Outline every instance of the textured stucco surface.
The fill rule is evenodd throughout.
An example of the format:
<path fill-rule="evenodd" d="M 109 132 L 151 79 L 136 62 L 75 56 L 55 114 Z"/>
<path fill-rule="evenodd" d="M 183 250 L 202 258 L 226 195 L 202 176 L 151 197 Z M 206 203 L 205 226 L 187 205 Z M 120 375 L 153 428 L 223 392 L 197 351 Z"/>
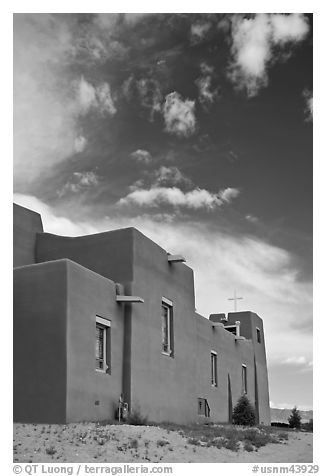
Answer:
<path fill-rule="evenodd" d="M 115 302 L 115 284 L 111 281 L 68 260 L 67 265 L 68 274 L 67 317 L 67 421 L 80 421 L 82 415 L 85 420 L 100 420 L 114 418 L 114 414 L 122 389 L 123 337 L 123 305 Z M 111 325 L 111 373 L 103 373 L 95 370 L 95 364 L 96 316 L 109 321 Z"/>
<path fill-rule="evenodd" d="M 133 247 L 133 228 L 128 228 L 119 230 L 79 237 L 66 237 L 45 233 L 37 234 L 36 241 L 36 258 L 37 262 L 41 262 L 66 258 L 76 262 L 93 271 L 116 282 L 120 282 L 127 283 L 132 281 L 133 277 L 132 255 Z"/>
<path fill-rule="evenodd" d="M 14 421 L 57 422 L 68 422 L 85 420 L 99 420 L 113 418 L 117 403 L 122 390 L 123 322 L 123 306 L 115 302 L 115 283 L 69 260 L 59 260 L 52 262 L 32 265 L 15 269 L 14 274 L 15 303 L 14 310 Z M 111 374 L 98 372 L 95 368 L 95 332 L 97 315 L 110 321 L 112 334 L 111 345 Z"/>
<path fill-rule="evenodd" d="M 206 398 L 210 406 L 211 414 L 210 421 L 225 422 L 229 420 L 229 396 L 235 405 L 242 392 L 242 363 L 247 366 L 248 397 L 254 405 L 256 397 L 255 388 L 255 378 L 258 372 L 257 386 L 262 396 L 268 396 L 267 375 L 265 364 L 265 354 L 260 355 L 259 351 L 263 348 L 262 344 L 256 349 L 246 328 L 250 325 L 250 331 L 259 322 L 263 331 L 261 319 L 253 313 L 238 314 L 234 320 L 240 320 L 246 340 L 236 340 L 231 333 L 220 327 L 213 328 L 209 320 L 195 313 L 193 271 L 183 263 L 168 264 L 166 252 L 135 229 L 134 234 L 134 281 L 132 285 L 132 293 L 144 297 L 145 303 L 141 306 L 133 306 L 131 322 L 132 327 L 131 352 L 131 406 L 138 408 L 151 420 L 158 421 L 170 420 L 180 422 L 199 421 L 205 419 L 197 416 L 197 398 Z M 162 296 L 173 302 L 174 356 L 169 357 L 161 353 L 161 308 Z M 211 349 L 217 353 L 218 371 L 218 387 L 211 387 L 210 360 Z M 269 401 L 265 399 L 260 405 L 260 420 L 269 425 Z M 255 372 L 255 360 L 259 370 Z M 262 408 L 268 406 L 264 414 Z M 231 396 L 229 387 L 230 380 Z"/>
<path fill-rule="evenodd" d="M 266 356 L 265 338 L 263 322 L 261 318 L 256 313 L 248 311 L 241 311 L 243 312 L 229 313 L 228 316 L 229 323 L 232 324 L 238 319 L 241 323 L 241 333 L 249 340 L 253 350 L 255 358 L 258 396 L 258 400 L 259 422 L 268 425 L 270 424 L 270 416 L 269 395 L 268 378 Z M 261 342 L 257 342 L 257 328 L 260 329 L 261 337 Z"/>
<path fill-rule="evenodd" d="M 14 306 L 13 333 L 14 337 L 13 372 L 13 408 L 15 421 L 61 423 L 66 421 L 66 338 L 67 278 L 66 265 L 64 261 L 59 261 L 55 263 L 47 263 L 22 267 L 14 269 Z"/>
<path fill-rule="evenodd" d="M 231 397 L 233 406 L 235 405 L 242 391 L 242 364 L 247 365 L 248 398 L 253 404 L 255 399 L 254 388 L 254 360 L 251 344 L 246 340 L 236 340 L 233 334 L 220 327 L 213 328 L 209 321 L 201 316 L 197 316 L 196 322 L 197 322 L 196 336 L 197 340 L 197 373 L 196 378 L 198 395 L 208 400 L 211 410 L 211 419 L 220 422 L 227 422 L 229 418 L 229 397 Z M 210 382 L 210 354 L 211 350 L 216 352 L 217 356 L 217 367 L 218 387 L 212 387 Z M 228 380 L 230 378 L 231 394 L 229 396 Z"/>
<path fill-rule="evenodd" d="M 16 204 L 14 204 L 13 223 L 13 265 L 14 267 L 32 264 L 36 262 L 35 256 L 36 234 L 43 232 L 43 227 L 41 217 L 38 213 L 32 211 Z"/>
<path fill-rule="evenodd" d="M 194 344 L 195 327 L 194 316 L 194 302 L 193 271 L 187 266 L 181 263 L 169 263 L 165 251 L 135 229 L 134 234 L 134 280 L 131 293 L 142 296 L 145 301 L 143 305 L 133 306 L 131 321 L 132 328 L 131 349 L 131 408 L 137 408 L 151 420 L 156 421 L 162 421 L 167 420 L 180 422 L 191 421 L 196 418 L 197 402 L 195 395 L 195 386 L 194 371 L 196 359 Z M 162 354 L 161 331 L 161 312 L 162 296 L 173 302 L 174 353 L 173 357 Z"/>

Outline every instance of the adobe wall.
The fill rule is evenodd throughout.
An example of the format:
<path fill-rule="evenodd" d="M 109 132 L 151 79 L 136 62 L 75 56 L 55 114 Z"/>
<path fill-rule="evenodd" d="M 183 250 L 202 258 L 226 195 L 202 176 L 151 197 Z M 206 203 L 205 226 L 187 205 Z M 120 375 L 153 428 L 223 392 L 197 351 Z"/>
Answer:
<path fill-rule="evenodd" d="M 113 419 L 122 389 L 123 341 L 123 328 L 124 324 L 123 305 L 116 303 L 116 296 L 115 283 L 73 262 L 67 261 L 68 276 L 68 304 L 67 339 L 67 422 L 86 420 L 98 421 L 108 419 Z M 95 371 L 96 315 L 111 322 L 111 374 Z"/>
<path fill-rule="evenodd" d="M 196 332 L 195 336 L 196 340 L 196 397 L 207 398 L 211 412 L 211 420 L 217 422 L 228 422 L 230 414 L 242 392 L 242 364 L 247 365 L 247 387 L 248 391 L 247 396 L 254 406 L 255 399 L 255 379 L 254 356 L 251 341 L 245 340 L 237 340 L 233 334 L 221 327 L 212 327 L 212 322 L 200 315 L 196 314 Z M 211 385 L 211 369 L 210 356 L 212 350 L 217 353 L 217 378 L 218 384 L 216 388 Z"/>
<path fill-rule="evenodd" d="M 136 304 L 132 305 L 131 326 L 131 375 L 130 384 L 131 408 L 137 409 L 151 421 L 170 421 L 182 423 L 195 421 L 197 412 L 197 402 L 194 397 L 196 388 L 194 369 L 196 364 L 196 358 L 194 344 L 195 327 L 194 314 L 194 300 L 193 271 L 183 263 L 169 263 L 167 253 L 155 243 L 134 229 L 134 281 L 132 285 L 132 294 L 141 296 L 145 300 L 144 304 Z M 162 354 L 162 329 L 161 312 L 162 296 L 173 302 L 174 352 L 173 357 Z"/>
<path fill-rule="evenodd" d="M 133 280 L 132 254 L 133 250 L 132 233 L 133 228 L 127 228 L 107 232 L 84 236 L 76 237 L 68 237 L 60 236 L 48 233 L 37 234 L 36 258 L 37 262 L 41 262 L 66 258 L 76 262 L 93 271 L 116 282 L 127 283 Z"/>
<path fill-rule="evenodd" d="M 100 420 L 113 418 L 122 389 L 123 339 L 124 314 L 122 305 L 116 303 L 116 294 L 115 283 L 73 262 L 64 259 L 14 269 L 14 421 L 24 422 L 59 423 L 88 420 Z M 96 315 L 111 321 L 111 374 L 96 372 L 95 357 L 96 326 Z"/>
<path fill-rule="evenodd" d="M 67 277 L 65 261 L 54 262 L 27 266 L 14 269 L 14 280 L 13 333 L 14 337 L 13 354 L 13 405 L 14 421 L 21 422 L 31 422 L 64 423 L 66 414 L 66 309 Z"/>
<path fill-rule="evenodd" d="M 35 252 L 36 234 L 44 232 L 40 214 L 16 204 L 13 204 L 13 266 L 16 267 L 35 263 Z"/>
<path fill-rule="evenodd" d="M 256 381 L 257 385 L 256 389 L 257 393 L 257 410 L 260 424 L 270 425 L 270 413 L 269 394 L 268 377 L 266 355 L 265 339 L 263 321 L 256 313 L 249 311 L 241 311 L 243 312 L 231 313 L 228 314 L 228 323 L 232 324 L 238 319 L 241 323 L 241 334 L 245 336 L 249 340 L 254 352 L 255 360 Z M 261 339 L 261 343 L 258 342 L 257 337 L 257 327 L 260 331 Z"/>
<path fill-rule="evenodd" d="M 141 296 L 145 300 L 144 304 L 134 305 L 132 309 L 131 324 L 131 356 L 130 361 L 131 369 L 130 390 L 131 406 L 138 409 L 152 421 L 171 421 L 181 423 L 195 421 L 200 421 L 204 418 L 198 415 L 198 398 L 207 398 L 211 412 L 210 421 L 228 422 L 230 412 L 229 403 L 231 399 L 231 412 L 242 392 L 242 363 L 247 366 L 248 397 L 254 405 L 255 399 L 255 369 L 253 348 L 250 340 L 238 340 L 229 332 L 222 328 L 213 328 L 210 321 L 194 312 L 194 292 L 193 271 L 183 263 L 169 263 L 165 251 L 135 229 L 134 236 L 134 281 L 132 285 L 132 294 Z M 161 309 L 162 297 L 166 297 L 173 302 L 174 350 L 173 358 L 161 353 Z M 218 387 L 211 387 L 211 365 L 210 358 L 211 350 L 216 351 L 218 366 Z"/>

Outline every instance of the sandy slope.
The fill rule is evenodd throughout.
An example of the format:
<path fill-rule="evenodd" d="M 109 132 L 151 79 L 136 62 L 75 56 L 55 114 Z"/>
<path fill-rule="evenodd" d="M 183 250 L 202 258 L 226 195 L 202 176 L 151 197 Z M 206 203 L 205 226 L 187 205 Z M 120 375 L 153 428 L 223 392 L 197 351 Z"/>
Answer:
<path fill-rule="evenodd" d="M 115 463 L 132 462 L 139 462 L 186 463 L 190 462 L 203 463 L 271 462 L 308 463 L 313 461 L 312 442 L 312 434 L 306 433 L 289 433 L 289 439 L 286 443 L 270 444 L 255 451 L 249 452 L 242 450 L 235 452 L 223 448 L 195 446 L 188 443 L 188 439 L 176 432 L 153 426 L 143 426 L 115 425 L 103 427 L 99 427 L 92 423 L 87 424 L 53 425 L 34 425 L 14 424 L 14 462 L 99 462 Z"/>

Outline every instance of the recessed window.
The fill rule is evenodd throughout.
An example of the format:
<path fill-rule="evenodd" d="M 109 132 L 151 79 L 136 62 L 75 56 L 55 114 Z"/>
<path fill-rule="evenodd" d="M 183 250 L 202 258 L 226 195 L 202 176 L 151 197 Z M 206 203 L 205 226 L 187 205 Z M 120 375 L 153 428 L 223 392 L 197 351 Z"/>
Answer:
<path fill-rule="evenodd" d="M 235 325 L 227 325 L 229 326 L 224 326 L 225 329 L 230 332 L 234 335 L 236 336 L 237 334 L 237 326 Z"/>
<path fill-rule="evenodd" d="M 173 303 L 166 298 L 162 298 L 161 312 L 162 326 L 162 353 L 166 355 L 173 356 Z"/>
<path fill-rule="evenodd" d="M 260 343 L 261 343 L 261 332 L 259 328 L 258 327 L 256 328 L 257 342 Z"/>
<path fill-rule="evenodd" d="M 96 316 L 96 348 L 95 352 L 96 362 L 96 370 L 101 372 L 111 374 L 111 323 L 109 320 L 101 318 L 98 316 Z"/>
<path fill-rule="evenodd" d="M 207 399 L 203 398 L 199 398 L 197 399 L 198 409 L 198 415 L 209 417 L 210 415 L 210 408 L 208 404 Z"/>
<path fill-rule="evenodd" d="M 242 392 L 243 394 L 247 394 L 247 368 L 245 364 L 243 364 L 242 367 Z"/>
<path fill-rule="evenodd" d="M 217 378 L 217 356 L 216 352 L 212 351 L 211 352 L 211 385 L 215 387 L 217 387 L 218 383 Z"/>

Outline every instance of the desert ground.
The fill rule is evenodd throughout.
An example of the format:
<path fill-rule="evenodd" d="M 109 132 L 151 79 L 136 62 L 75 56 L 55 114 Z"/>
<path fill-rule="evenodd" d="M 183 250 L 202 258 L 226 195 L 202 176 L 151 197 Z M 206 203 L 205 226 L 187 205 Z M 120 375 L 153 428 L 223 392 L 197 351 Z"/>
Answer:
<path fill-rule="evenodd" d="M 113 425 L 101 425 L 94 423 L 83 423 L 63 425 L 21 424 L 16 423 L 14 427 L 14 462 L 28 463 L 49 462 L 85 463 L 89 462 L 100 463 L 147 463 L 234 463 L 241 462 L 309 463 L 313 461 L 312 434 L 294 431 L 281 431 L 281 429 L 254 429 L 236 428 L 225 425 L 216 425 L 201 429 L 200 427 L 155 426 Z"/>

